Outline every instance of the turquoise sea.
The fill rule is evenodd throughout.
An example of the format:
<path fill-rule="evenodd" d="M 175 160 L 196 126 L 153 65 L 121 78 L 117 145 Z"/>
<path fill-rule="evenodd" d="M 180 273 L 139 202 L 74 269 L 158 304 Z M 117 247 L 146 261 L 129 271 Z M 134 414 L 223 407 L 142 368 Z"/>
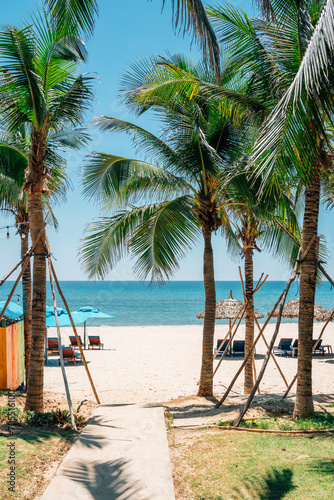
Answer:
<path fill-rule="evenodd" d="M 203 282 L 189 281 L 172 281 L 160 286 L 132 281 L 95 281 L 62 281 L 60 285 L 71 310 L 75 310 L 77 307 L 90 305 L 98 308 L 102 311 L 114 315 L 116 319 L 88 320 L 88 324 L 99 326 L 105 324 L 117 326 L 130 325 L 179 325 L 202 324 L 203 320 L 198 320 L 195 315 L 204 309 L 204 291 Z M 284 281 L 268 281 L 263 286 L 254 296 L 256 308 L 265 315 L 270 311 L 286 285 Z M 217 301 L 228 297 L 230 290 L 233 290 L 233 297 L 242 301 L 242 292 L 240 282 L 226 281 L 216 281 Z M 329 283 L 325 282 L 317 291 L 316 302 L 327 309 L 334 307 L 334 290 Z M 6 300 L 14 282 L 6 282 L 0 289 L 0 300 Z M 299 291 L 299 283 L 293 283 L 288 299 L 297 298 Z M 22 293 L 21 286 L 19 286 L 12 300 L 22 303 Z M 51 293 L 48 285 L 48 296 L 47 305 L 52 305 Z M 57 306 L 62 307 L 61 299 L 57 296 Z M 228 320 L 216 320 L 221 324 L 228 323 Z M 298 320 L 285 319 L 290 322 Z"/>

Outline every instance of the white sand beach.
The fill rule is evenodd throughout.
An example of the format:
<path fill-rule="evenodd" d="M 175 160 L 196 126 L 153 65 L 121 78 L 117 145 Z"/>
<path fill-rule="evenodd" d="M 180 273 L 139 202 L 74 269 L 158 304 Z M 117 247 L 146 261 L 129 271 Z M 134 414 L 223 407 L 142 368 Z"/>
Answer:
<path fill-rule="evenodd" d="M 189 326 L 97 327 L 88 327 L 88 335 L 100 335 L 105 350 L 86 350 L 85 355 L 98 393 L 102 403 L 164 402 L 181 397 L 189 397 L 196 394 L 201 361 L 202 326 Z M 333 398 L 334 390 L 334 357 L 327 355 L 314 356 L 313 381 L 313 390 L 315 395 L 326 394 Z M 68 364 L 66 368 L 71 394 L 74 400 L 95 400 L 83 365 L 81 363 L 75 366 Z M 218 398 L 224 393 L 224 389 L 231 380 L 242 361 L 240 357 L 231 358 L 225 357 L 214 379 L 214 393 Z M 45 390 L 58 396 L 65 395 L 63 381 L 57 357 L 49 357 L 48 365 L 45 369 Z M 262 394 L 282 395 L 285 389 L 285 385 L 273 361 L 271 359 L 260 387 Z M 276 356 L 276 358 L 289 383 L 297 371 L 297 358 Z M 282 324 L 278 339 L 285 337 L 297 338 L 297 323 L 286 323 Z M 256 370 L 260 370 L 266 350 L 264 342 L 260 339 L 256 351 Z M 322 343 L 334 345 L 334 325 L 330 324 L 324 334 Z M 243 375 L 241 374 L 230 396 L 242 395 Z M 73 334 L 70 328 L 61 328 L 63 345 L 69 345 L 68 337 Z M 227 331 L 227 325 L 217 325 L 215 339 L 223 338 Z M 267 340 L 271 339 L 275 324 L 267 326 L 265 334 Z M 314 338 L 318 335 L 323 327 L 323 323 L 315 323 Z M 235 339 L 244 339 L 244 326 L 238 329 Z M 55 329 L 49 328 L 48 337 L 56 336 Z M 78 332 L 83 339 L 83 329 L 79 327 Z M 214 367 L 219 362 L 215 360 Z"/>

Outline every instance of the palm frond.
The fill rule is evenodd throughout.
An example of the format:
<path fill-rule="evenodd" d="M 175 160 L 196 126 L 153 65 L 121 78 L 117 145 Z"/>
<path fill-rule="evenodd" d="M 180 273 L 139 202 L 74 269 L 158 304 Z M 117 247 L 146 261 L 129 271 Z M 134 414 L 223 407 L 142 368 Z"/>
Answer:
<path fill-rule="evenodd" d="M 45 0 L 52 16 L 58 24 L 64 24 L 77 25 L 87 35 L 93 33 L 95 22 L 95 18 L 98 14 L 98 4 L 96 0 Z"/>
<path fill-rule="evenodd" d="M 204 58 L 208 57 L 212 68 L 214 67 L 218 83 L 220 80 L 220 50 L 216 35 L 210 23 L 203 5 L 200 0 L 171 0 L 174 17 L 173 18 L 173 23 L 176 29 L 179 26 L 183 26 L 184 32 L 189 31 L 191 28 L 203 52 Z M 163 0 L 163 5 L 165 5 L 166 0 Z"/>

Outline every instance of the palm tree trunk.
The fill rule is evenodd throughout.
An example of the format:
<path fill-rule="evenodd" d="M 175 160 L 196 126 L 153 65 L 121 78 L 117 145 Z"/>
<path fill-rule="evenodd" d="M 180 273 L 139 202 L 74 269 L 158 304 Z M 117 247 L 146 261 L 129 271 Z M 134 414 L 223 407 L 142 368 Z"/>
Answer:
<path fill-rule="evenodd" d="M 245 286 L 246 300 L 248 300 L 248 304 L 246 310 L 246 314 L 245 321 L 246 319 L 245 332 L 245 356 L 247 356 L 251 349 L 254 342 L 254 318 L 253 313 L 254 309 L 253 290 L 253 250 L 252 246 L 247 246 L 244 253 L 245 257 Z M 250 394 L 254 386 L 253 373 L 254 351 L 249 358 L 245 366 L 244 377 L 244 394 Z"/>
<path fill-rule="evenodd" d="M 214 269 L 213 252 L 211 240 L 212 232 L 210 228 L 204 227 L 202 229 L 204 241 L 203 271 L 205 295 L 205 311 L 203 331 L 202 356 L 202 363 L 198 396 L 213 396 L 213 349 L 215 326 L 216 297 L 214 273 Z"/>
<path fill-rule="evenodd" d="M 32 320 L 31 316 L 32 312 L 31 293 L 31 267 L 29 262 L 22 276 L 22 288 L 23 300 L 24 322 L 24 334 L 25 356 L 25 386 L 27 387 L 30 354 L 31 338 L 31 330 Z M 21 258 L 27 253 L 29 245 L 28 231 L 22 233 L 26 236 L 23 238 L 21 234 Z"/>
<path fill-rule="evenodd" d="M 317 239 L 315 238 L 310 248 L 301 265 L 300 286 L 300 307 L 298 329 L 298 365 L 297 388 L 296 400 L 293 414 L 294 418 L 306 418 L 314 413 L 312 389 L 312 349 L 314 305 L 316 285 L 317 269 Z M 305 190 L 305 209 L 304 213 L 302 242 L 301 246 L 302 250 L 301 254 L 304 255 L 313 237 L 317 237 L 319 210 L 320 188 L 320 172 L 318 170 Z"/>
<path fill-rule="evenodd" d="M 31 347 L 26 404 L 26 409 L 42 412 L 43 408 L 44 365 L 45 335 L 45 315 L 46 293 L 46 265 L 45 250 L 42 241 L 43 236 L 37 245 L 34 256 L 33 267 L 33 287 L 32 310 L 32 326 Z M 34 243 L 39 233 L 43 227 L 44 220 L 42 206 L 42 193 L 32 189 L 28 196 L 28 211 L 32 243 Z"/>

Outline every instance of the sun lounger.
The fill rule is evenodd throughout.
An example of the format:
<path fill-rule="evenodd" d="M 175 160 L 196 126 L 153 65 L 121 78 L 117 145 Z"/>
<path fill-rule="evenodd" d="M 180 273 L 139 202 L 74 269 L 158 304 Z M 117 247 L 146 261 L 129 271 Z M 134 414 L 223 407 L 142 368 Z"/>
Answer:
<path fill-rule="evenodd" d="M 79 344 L 78 346 L 77 338 L 75 336 L 71 336 L 69 337 L 70 343 L 70 347 L 72 347 L 74 349 L 79 349 Z M 81 344 L 82 347 L 83 345 L 80 335 L 79 337 Z"/>
<path fill-rule="evenodd" d="M 290 353 L 292 357 L 297 356 L 298 356 L 298 339 L 296 339 L 291 347 L 291 349 Z"/>
<path fill-rule="evenodd" d="M 237 355 L 245 355 L 245 341 L 239 340 L 235 340 L 233 343 L 232 355 L 234 356 Z"/>
<path fill-rule="evenodd" d="M 314 355 L 321 354 L 324 356 L 325 352 L 325 350 L 323 346 L 322 345 L 322 339 L 317 343 L 317 340 L 317 339 L 312 341 L 313 343 L 313 349 L 316 343 L 318 344 L 317 345 L 312 354 Z"/>
<path fill-rule="evenodd" d="M 216 357 L 216 359 L 220 358 L 223 354 L 229 342 L 228 340 L 220 339 L 218 339 L 217 342 L 217 346 L 215 349 L 214 353 L 216 353 L 218 350 L 223 341 L 225 341 L 224 342 L 219 351 Z M 230 357 L 230 349 L 228 349 L 226 353 L 226 355 L 229 355 Z"/>
<path fill-rule="evenodd" d="M 291 355 L 291 344 L 293 339 L 291 338 L 282 338 L 279 343 L 278 346 L 274 346 L 273 349 L 273 354 L 284 355 Z"/>
<path fill-rule="evenodd" d="M 90 348 L 95 349 L 93 348 L 103 349 L 105 344 L 101 343 L 100 338 L 99 336 L 89 336 L 88 338 L 89 340 L 88 349 Z"/>
<path fill-rule="evenodd" d="M 58 338 L 49 338 L 47 339 L 48 351 L 48 355 L 55 354 L 59 354 L 59 349 Z"/>
<path fill-rule="evenodd" d="M 75 365 L 77 361 L 82 361 L 82 359 L 79 353 L 75 353 L 74 349 L 71 347 L 64 347 L 66 348 L 62 348 L 62 351 L 64 362 L 73 362 Z M 59 360 L 59 365 L 60 363 L 60 358 Z"/>

